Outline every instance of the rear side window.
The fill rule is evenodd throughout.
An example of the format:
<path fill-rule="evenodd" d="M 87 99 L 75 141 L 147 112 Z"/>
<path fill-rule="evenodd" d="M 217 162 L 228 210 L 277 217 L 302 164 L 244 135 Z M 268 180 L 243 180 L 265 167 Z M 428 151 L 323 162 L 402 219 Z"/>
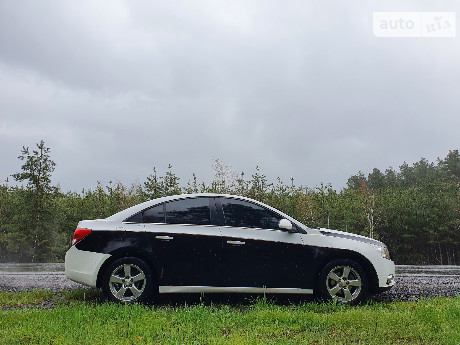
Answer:
<path fill-rule="evenodd" d="M 127 219 L 126 222 L 141 223 L 157 223 L 180 224 L 184 224 L 207 225 L 211 224 L 209 200 L 208 198 L 192 198 L 188 199 L 183 199 L 167 202 L 147 209 Z"/>
<path fill-rule="evenodd" d="M 143 222 L 146 223 L 164 223 L 165 221 L 164 207 L 163 204 L 161 204 L 154 207 L 148 209 L 143 212 Z"/>
<path fill-rule="evenodd" d="M 134 215 L 126 220 L 126 222 L 141 223 L 165 223 L 164 204 L 161 204 L 154 206 Z"/>
<path fill-rule="evenodd" d="M 260 228 L 267 229 L 279 229 L 279 222 L 282 218 L 281 216 L 274 212 L 257 205 L 242 200 L 230 199 L 221 199 L 225 222 L 225 225 L 229 226 L 238 227 Z"/>
<path fill-rule="evenodd" d="M 165 204 L 166 208 L 166 223 L 173 224 L 186 224 L 207 225 L 211 224 L 210 215 L 209 198 L 192 198 L 190 199 L 185 199 L 172 201 Z"/>

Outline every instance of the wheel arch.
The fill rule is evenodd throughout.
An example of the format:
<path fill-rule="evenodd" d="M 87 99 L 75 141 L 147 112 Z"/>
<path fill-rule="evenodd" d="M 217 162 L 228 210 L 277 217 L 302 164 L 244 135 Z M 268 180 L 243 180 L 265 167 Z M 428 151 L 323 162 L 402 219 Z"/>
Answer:
<path fill-rule="evenodd" d="M 96 286 L 101 289 L 102 283 L 102 279 L 107 268 L 110 265 L 115 261 L 121 258 L 126 257 L 134 257 L 143 261 L 149 266 L 157 282 L 158 282 L 159 278 L 159 272 L 157 263 L 154 257 L 151 253 L 147 253 L 134 247 L 123 247 L 115 250 L 109 253 L 111 255 L 110 258 L 105 261 L 99 270 L 96 282 Z"/>
<path fill-rule="evenodd" d="M 366 274 L 369 284 L 369 293 L 377 293 L 379 285 L 378 284 L 378 278 L 377 273 L 374 267 L 370 261 L 366 257 L 359 253 L 351 250 L 335 250 L 326 257 L 324 257 L 320 264 L 317 266 L 316 277 L 318 278 L 323 268 L 331 262 L 338 259 L 348 259 L 354 261 L 362 267 Z"/>

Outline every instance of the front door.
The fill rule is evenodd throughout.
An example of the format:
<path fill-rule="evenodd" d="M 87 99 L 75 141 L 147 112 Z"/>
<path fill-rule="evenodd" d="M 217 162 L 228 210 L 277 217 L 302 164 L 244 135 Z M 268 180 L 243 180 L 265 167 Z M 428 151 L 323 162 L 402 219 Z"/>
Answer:
<path fill-rule="evenodd" d="M 294 289 L 305 288 L 305 274 L 302 266 L 309 257 L 308 247 L 303 246 L 301 234 L 278 229 L 279 222 L 283 217 L 275 212 L 258 205 L 242 200 L 221 197 L 220 201 L 226 227 L 222 227 L 222 244 L 223 248 L 222 261 L 222 272 L 226 279 L 225 283 L 232 287 L 245 287 Z"/>

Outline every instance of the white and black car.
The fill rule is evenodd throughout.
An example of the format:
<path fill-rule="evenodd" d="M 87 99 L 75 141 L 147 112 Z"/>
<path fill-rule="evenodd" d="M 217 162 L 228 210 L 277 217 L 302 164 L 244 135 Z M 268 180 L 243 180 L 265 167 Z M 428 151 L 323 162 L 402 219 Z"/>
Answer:
<path fill-rule="evenodd" d="M 145 202 L 115 214 L 105 219 L 80 221 L 74 234 L 71 248 L 67 251 L 65 259 L 65 271 L 68 278 L 88 286 L 101 288 L 111 300 L 125 302 L 148 301 L 160 293 L 269 293 L 314 294 L 325 300 L 335 298 L 344 303 L 355 304 L 372 294 L 391 288 L 394 284 L 395 267 L 384 244 L 366 237 L 333 230 L 310 228 L 281 212 L 260 202 L 243 197 L 218 194 L 193 194 L 165 197 Z"/>

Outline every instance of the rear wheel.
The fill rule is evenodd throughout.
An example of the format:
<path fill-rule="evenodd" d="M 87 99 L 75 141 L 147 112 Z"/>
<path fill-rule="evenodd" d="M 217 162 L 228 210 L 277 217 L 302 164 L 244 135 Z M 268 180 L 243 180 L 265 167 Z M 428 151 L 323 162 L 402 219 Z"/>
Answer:
<path fill-rule="evenodd" d="M 113 301 L 125 303 L 144 302 L 148 301 L 153 297 L 155 290 L 155 286 L 152 271 L 148 265 L 143 261 L 134 257 L 125 257 L 117 260 L 108 266 L 103 278 L 102 288 L 106 296 Z"/>
<path fill-rule="evenodd" d="M 340 302 L 346 304 L 354 305 L 366 299 L 368 295 L 368 281 L 365 272 L 360 265 L 353 261 L 348 259 L 339 259 L 331 262 L 323 268 L 319 277 L 318 288 L 321 299 L 328 300 L 334 299 Z"/>

